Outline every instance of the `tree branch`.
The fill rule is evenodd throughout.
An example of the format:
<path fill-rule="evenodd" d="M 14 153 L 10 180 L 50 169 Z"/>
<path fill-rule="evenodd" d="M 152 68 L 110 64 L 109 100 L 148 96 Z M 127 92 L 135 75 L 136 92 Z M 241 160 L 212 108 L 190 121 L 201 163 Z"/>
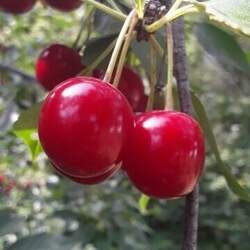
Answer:
<path fill-rule="evenodd" d="M 182 19 L 181 19 L 173 23 L 174 45 L 174 72 L 177 82 L 177 87 L 180 101 L 181 111 L 191 115 L 192 108 L 192 104 L 191 97 L 189 89 L 189 84 L 187 70 L 186 56 L 185 47 L 184 28 L 184 24 Z M 182 246 L 182 250 L 197 250 L 198 219 L 199 211 L 199 189 L 198 184 L 192 193 L 186 197 L 185 214 L 184 234 Z"/>
<path fill-rule="evenodd" d="M 6 71 L 12 74 L 16 75 L 20 77 L 24 80 L 28 82 L 36 82 L 36 79 L 34 77 L 27 74 L 23 72 L 9 66 L 2 64 L 0 64 L 0 71 Z"/>

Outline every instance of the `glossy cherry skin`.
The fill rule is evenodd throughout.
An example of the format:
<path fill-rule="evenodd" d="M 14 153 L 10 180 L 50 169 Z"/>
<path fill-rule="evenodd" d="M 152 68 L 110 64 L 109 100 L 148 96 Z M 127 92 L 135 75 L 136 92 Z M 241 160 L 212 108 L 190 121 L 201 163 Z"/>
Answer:
<path fill-rule="evenodd" d="M 113 86 L 98 79 L 89 77 L 76 77 L 67 80 L 52 90 L 43 103 L 40 115 L 38 132 L 41 143 L 45 152 L 53 163 L 62 171 L 70 176 L 87 178 L 100 176 L 110 170 L 113 164 L 117 163 L 128 135 L 133 126 L 133 119 L 132 110 L 125 97 L 116 89 Z"/>
<path fill-rule="evenodd" d="M 134 70 L 127 66 L 124 66 L 118 88 L 125 96 L 128 100 L 132 107 L 135 112 L 139 112 L 140 105 L 142 105 L 141 102 L 143 102 L 144 94 L 144 86 L 141 78 Z"/>
<path fill-rule="evenodd" d="M 36 0 L 0 0 L 0 9 L 7 13 L 14 14 L 22 14 L 27 12 L 32 9 L 36 2 Z"/>
<path fill-rule="evenodd" d="M 41 53 L 36 63 L 36 77 L 39 82 L 46 90 L 50 90 L 63 81 L 69 78 L 76 76 L 85 66 L 81 63 L 81 58 L 78 52 L 73 49 L 61 44 L 52 44 Z"/>
<path fill-rule="evenodd" d="M 46 3 L 50 6 L 60 11 L 67 12 L 73 11 L 74 10 L 78 8 L 79 8 L 82 3 L 80 0 L 45 0 L 45 4 Z"/>
<path fill-rule="evenodd" d="M 63 172 L 62 171 L 62 170 L 54 165 L 53 166 L 59 174 L 60 174 L 77 183 L 85 185 L 94 185 L 99 184 L 105 181 L 113 176 L 119 169 L 119 164 L 115 165 L 114 163 L 113 167 L 106 172 L 102 174 L 95 177 L 77 177 L 71 176 Z"/>
<path fill-rule="evenodd" d="M 205 154 L 204 138 L 201 130 L 197 122 L 191 117 L 183 113 L 172 111 L 155 111 L 139 115 L 136 120 L 135 127 L 129 137 L 128 143 L 129 147 L 124 158 L 124 164 L 123 168 L 127 173 L 132 183 L 142 192 L 149 196 L 157 198 L 166 198 L 168 199 L 181 197 L 191 192 L 196 184 L 203 169 Z"/>

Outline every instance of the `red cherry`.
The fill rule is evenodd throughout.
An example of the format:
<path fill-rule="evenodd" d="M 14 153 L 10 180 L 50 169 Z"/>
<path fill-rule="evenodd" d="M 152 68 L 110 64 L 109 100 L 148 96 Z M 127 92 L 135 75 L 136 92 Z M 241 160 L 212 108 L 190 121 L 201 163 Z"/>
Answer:
<path fill-rule="evenodd" d="M 71 180 L 77 183 L 85 185 L 92 185 L 99 184 L 105 181 L 113 175 L 114 175 L 115 172 L 119 170 L 120 166 L 119 164 L 112 166 L 113 167 L 106 172 L 102 174 L 95 177 L 77 177 L 71 176 L 65 173 L 59 168 L 52 164 L 54 168 L 55 168 L 57 172 Z"/>
<path fill-rule="evenodd" d="M 32 9 L 36 2 L 36 0 L 21 0 L 23 1 L 17 0 L 0 0 L 0 9 L 1 9 L 5 12 L 13 14 L 22 14 L 27 12 Z"/>
<path fill-rule="evenodd" d="M 46 90 L 50 90 L 54 88 L 58 84 L 67 79 L 76 76 L 84 67 L 81 62 L 81 58 L 77 51 L 64 45 L 58 44 L 52 44 L 42 52 L 38 59 L 36 63 L 36 75 L 37 79 L 40 83 Z"/>
<path fill-rule="evenodd" d="M 126 157 L 124 157 L 124 168 L 133 184 L 141 191 L 149 196 L 159 198 L 177 198 L 186 195 L 192 191 L 202 172 L 205 152 L 204 145 L 204 140 L 202 132 L 197 122 L 191 117 L 183 113 L 172 111 L 155 111 L 139 115 L 136 121 L 135 127 L 130 136 L 128 142 L 129 147 L 127 149 Z"/>
<path fill-rule="evenodd" d="M 110 166 L 116 163 L 118 159 L 130 129 L 133 127 L 133 118 L 132 111 L 125 97 L 116 89 L 113 86 L 98 79 L 90 77 L 76 77 L 67 80 L 52 90 L 46 98 L 41 110 L 39 122 L 39 137 L 44 150 L 52 162 L 68 175 L 76 177 L 96 177 L 105 173 L 110 170 Z"/>
<path fill-rule="evenodd" d="M 123 69 L 121 77 L 118 88 L 125 96 L 128 100 L 132 107 L 135 112 L 139 112 L 141 108 L 140 106 L 144 104 L 141 103 L 144 102 L 144 86 L 140 76 L 133 70 L 130 67 L 126 66 Z"/>
<path fill-rule="evenodd" d="M 0 185 L 3 184 L 5 177 L 2 175 L 0 175 Z"/>
<path fill-rule="evenodd" d="M 73 11 L 74 10 L 78 8 L 83 3 L 79 0 L 44 0 L 48 5 L 60 11 L 67 12 Z"/>

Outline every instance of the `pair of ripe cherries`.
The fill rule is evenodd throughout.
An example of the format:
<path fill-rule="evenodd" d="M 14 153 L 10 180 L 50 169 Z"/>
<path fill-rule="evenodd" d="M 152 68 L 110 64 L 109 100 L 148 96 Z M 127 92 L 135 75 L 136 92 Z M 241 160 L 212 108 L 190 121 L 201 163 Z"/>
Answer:
<path fill-rule="evenodd" d="M 51 90 L 45 100 L 42 107 L 39 120 L 39 137 L 44 150 L 55 169 L 63 175 L 76 182 L 89 185 L 103 182 L 119 170 L 122 162 L 122 168 L 127 174 L 132 183 L 141 191 L 151 197 L 171 199 L 181 197 L 191 192 L 203 170 L 204 156 L 205 155 L 203 134 L 197 122 L 191 117 L 183 113 L 172 111 L 155 111 L 143 113 L 136 113 L 143 99 L 144 91 L 142 80 L 134 71 L 127 67 L 124 68 L 120 84 L 124 84 L 125 88 L 116 89 L 110 84 L 101 80 L 97 73 L 90 77 L 81 76 L 71 77 L 85 67 L 81 63 L 80 56 L 72 49 L 58 44 L 54 44 L 42 52 L 36 64 L 36 74 L 39 81 L 46 89 Z"/>
<path fill-rule="evenodd" d="M 8 13 L 15 14 L 22 14 L 27 12 L 31 10 L 34 6 L 37 1 L 38 0 L 0 0 L 0 9 Z M 83 3 L 79 0 L 41 0 L 44 4 L 49 6 L 60 11 L 68 12 L 77 9 Z"/>

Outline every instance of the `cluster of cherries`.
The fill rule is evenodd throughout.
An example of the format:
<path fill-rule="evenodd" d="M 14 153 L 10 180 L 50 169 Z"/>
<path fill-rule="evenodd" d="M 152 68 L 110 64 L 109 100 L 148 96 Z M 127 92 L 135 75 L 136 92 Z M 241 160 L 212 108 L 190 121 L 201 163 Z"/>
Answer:
<path fill-rule="evenodd" d="M 145 94 L 143 83 L 139 75 L 129 67 L 124 66 L 118 90 L 110 84 L 102 80 L 102 72 L 94 70 L 91 77 L 77 76 L 86 66 L 82 64 L 80 55 L 73 49 L 61 44 L 53 44 L 42 52 L 36 64 L 36 75 L 38 80 L 45 89 L 50 91 L 42 106 L 39 121 L 39 137 L 43 148 L 55 169 L 61 174 L 78 183 L 91 185 L 100 183 L 112 176 L 120 169 L 124 170 L 133 184 L 142 192 L 152 197 L 161 198 L 177 198 L 186 195 L 192 191 L 202 172 L 203 168 L 205 155 L 204 138 L 198 123 L 191 117 L 183 113 L 167 110 L 144 112 L 148 98 Z M 17 14 L 22 14 L 32 9 L 37 0 L 0 0 L 0 9 L 8 13 Z M 61 11 L 73 11 L 83 3 L 79 0 L 40 0 L 44 4 Z M 0 175 L 0 187 L 4 183 Z"/>
<path fill-rule="evenodd" d="M 35 5 L 38 0 L 0 0 L 0 9 L 5 12 L 7 13 L 14 14 L 23 14 L 31 10 Z M 81 6 L 82 2 L 83 1 L 77 0 L 40 0 L 43 4 L 51 7 L 57 10 L 65 12 L 69 12 L 74 10 Z"/>
<path fill-rule="evenodd" d="M 164 110 L 145 112 L 147 97 L 144 93 L 144 87 L 140 76 L 127 66 L 124 67 L 118 89 L 114 88 L 111 84 L 103 81 L 101 72 L 95 70 L 91 77 L 83 76 L 75 76 L 85 67 L 81 62 L 81 57 L 75 50 L 59 44 L 54 44 L 42 52 L 36 64 L 36 73 L 38 81 L 50 92 L 43 103 L 39 120 L 39 137 L 43 148 L 55 169 L 61 174 L 78 183 L 91 185 L 100 183 L 112 176 L 120 169 L 124 170 L 133 184 L 141 191 L 149 196 L 159 198 L 176 198 L 186 195 L 192 191 L 202 172 L 203 168 L 205 151 L 203 134 L 197 122 L 191 117 L 181 112 Z"/>
<path fill-rule="evenodd" d="M 69 78 L 73 77 L 77 75 L 87 67 L 82 63 L 80 54 L 74 49 L 64 45 L 60 44 L 52 44 L 47 48 L 43 50 L 38 59 L 36 63 L 36 76 L 39 82 L 46 90 L 50 91 L 60 83 Z M 141 112 L 145 111 L 146 106 L 148 98 L 144 93 L 145 92 L 143 82 L 138 74 L 133 70 L 129 67 L 124 67 L 122 72 L 121 79 L 119 83 L 119 90 L 125 95 L 132 107 L 135 112 Z M 95 69 L 92 73 L 93 77 L 101 79 L 103 76 L 102 70 Z"/>

